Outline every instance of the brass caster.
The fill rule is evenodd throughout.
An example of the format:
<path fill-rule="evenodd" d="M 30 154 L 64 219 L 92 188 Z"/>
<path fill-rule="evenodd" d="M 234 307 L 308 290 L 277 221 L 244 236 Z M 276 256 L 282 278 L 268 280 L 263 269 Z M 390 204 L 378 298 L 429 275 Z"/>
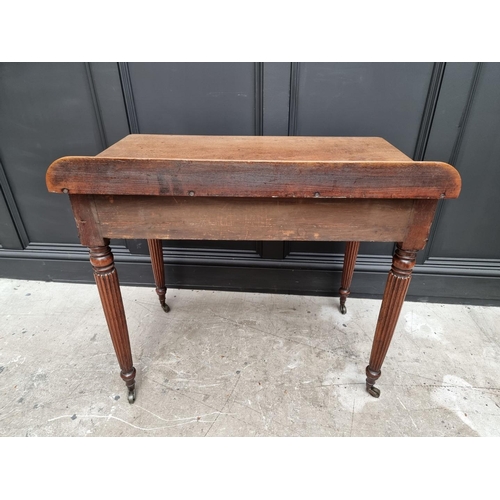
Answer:
<path fill-rule="evenodd" d="M 166 304 L 161 304 L 161 306 L 165 313 L 168 313 L 170 310 L 169 306 L 165 303 Z"/>
<path fill-rule="evenodd" d="M 136 397 L 136 393 L 135 389 L 133 390 L 129 390 L 128 397 L 128 401 L 131 405 L 132 404 L 135 402 Z"/>
<path fill-rule="evenodd" d="M 340 310 L 341 314 L 345 315 L 347 313 L 347 309 L 344 303 L 340 306 Z"/>
<path fill-rule="evenodd" d="M 380 390 L 374 386 L 372 385 L 367 385 L 367 392 L 372 396 L 376 398 L 379 398 L 380 396 Z"/>

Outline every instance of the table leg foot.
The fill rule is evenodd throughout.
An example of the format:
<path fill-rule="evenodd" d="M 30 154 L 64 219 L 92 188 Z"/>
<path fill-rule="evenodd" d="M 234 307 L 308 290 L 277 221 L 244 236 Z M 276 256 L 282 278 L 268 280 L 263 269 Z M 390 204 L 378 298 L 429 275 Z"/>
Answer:
<path fill-rule="evenodd" d="M 165 276 L 162 246 L 162 241 L 158 239 L 148 239 L 148 244 L 156 287 L 156 292 L 158 296 L 161 306 L 165 313 L 169 313 L 170 309 L 166 302 L 166 294 L 167 290 L 165 286 Z"/>
<path fill-rule="evenodd" d="M 128 395 L 128 400 L 129 404 L 133 404 L 135 402 L 136 396 L 136 392 L 134 388 L 133 390 L 129 390 Z"/>
<path fill-rule="evenodd" d="M 372 385 L 367 384 L 367 392 L 372 396 L 376 398 L 379 398 L 380 396 L 380 389 Z"/>
<path fill-rule="evenodd" d="M 165 313 L 168 313 L 170 310 L 169 306 L 166 303 L 166 291 L 167 291 L 165 287 L 161 287 L 163 288 L 156 288 L 156 292 L 158 296 L 160 303 L 161 308 L 162 308 Z"/>
<path fill-rule="evenodd" d="M 136 396 L 135 378 L 136 374 L 136 369 L 133 367 L 131 371 L 127 373 L 121 372 L 121 377 L 124 381 L 127 387 L 128 391 L 128 401 L 131 405 L 135 402 Z"/>
<path fill-rule="evenodd" d="M 340 298 L 340 310 L 341 314 L 346 314 L 347 311 L 345 303 L 347 298 L 350 294 L 350 288 L 353 276 L 356 260 L 358 254 L 360 242 L 347 242 L 345 251 L 343 269 L 341 282 L 341 286 L 339 290 Z"/>
<path fill-rule="evenodd" d="M 380 398 L 380 390 L 374 386 L 375 382 L 377 381 L 381 374 L 380 370 L 376 371 L 371 369 L 369 365 L 366 368 L 366 388 L 368 393 L 372 396 L 376 398 Z"/>

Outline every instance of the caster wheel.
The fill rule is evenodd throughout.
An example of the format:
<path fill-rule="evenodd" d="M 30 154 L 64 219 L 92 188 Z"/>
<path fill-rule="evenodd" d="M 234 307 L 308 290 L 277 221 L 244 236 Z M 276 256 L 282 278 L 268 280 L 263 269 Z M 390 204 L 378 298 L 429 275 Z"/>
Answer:
<path fill-rule="evenodd" d="M 380 390 L 377 388 L 373 386 L 367 386 L 367 392 L 372 396 L 376 398 L 379 398 L 380 396 Z"/>
<path fill-rule="evenodd" d="M 170 310 L 169 306 L 166 304 L 162 304 L 161 306 L 165 313 L 168 313 Z"/>
<path fill-rule="evenodd" d="M 128 401 L 131 405 L 132 404 L 135 402 L 136 397 L 136 393 L 135 389 L 131 391 L 129 391 L 128 396 Z"/>
<path fill-rule="evenodd" d="M 341 314 L 345 315 L 347 313 L 347 309 L 345 305 L 343 303 L 340 307 L 340 310 Z"/>

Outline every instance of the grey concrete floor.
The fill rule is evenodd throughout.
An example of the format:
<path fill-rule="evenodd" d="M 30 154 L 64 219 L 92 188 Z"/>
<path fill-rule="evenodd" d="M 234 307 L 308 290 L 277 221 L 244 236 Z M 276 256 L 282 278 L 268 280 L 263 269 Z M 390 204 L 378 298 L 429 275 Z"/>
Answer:
<path fill-rule="evenodd" d="M 382 396 L 376 400 L 365 392 L 364 378 L 380 301 L 349 298 L 347 315 L 341 315 L 335 298 L 169 289 L 167 299 L 172 311 L 165 315 L 152 288 L 122 287 L 137 376 L 137 402 L 129 405 L 95 286 L 1 279 L 0 288 L 0 436 L 500 436 L 500 343 L 499 338 L 500 308 L 406 302 L 378 383 Z"/>

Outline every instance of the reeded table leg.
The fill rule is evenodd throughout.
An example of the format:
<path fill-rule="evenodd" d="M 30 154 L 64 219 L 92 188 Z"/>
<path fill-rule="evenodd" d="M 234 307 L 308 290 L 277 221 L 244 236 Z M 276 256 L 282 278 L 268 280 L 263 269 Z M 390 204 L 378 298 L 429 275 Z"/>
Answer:
<path fill-rule="evenodd" d="M 346 300 L 350 293 L 350 288 L 353 276 L 356 261 L 359 249 L 360 242 L 347 242 L 345 251 L 343 269 L 341 282 L 341 286 L 339 291 L 340 295 L 340 310 L 342 314 L 346 314 L 347 310 L 345 304 Z"/>
<path fill-rule="evenodd" d="M 108 244 L 104 246 L 95 246 L 89 247 L 90 251 L 90 261 L 93 267 L 95 280 L 97 285 L 102 305 L 114 348 L 121 370 L 121 377 L 125 382 L 129 392 L 128 397 L 129 403 L 135 402 L 135 380 L 136 370 L 133 365 L 129 336 L 127 326 L 117 272 L 114 263 L 114 259 Z"/>
<path fill-rule="evenodd" d="M 386 285 L 379 315 L 372 347 L 371 355 L 369 364 L 366 369 L 367 380 L 366 378 L 367 390 L 372 396 L 379 398 L 380 394 L 380 390 L 373 386 L 381 374 L 381 368 L 390 344 L 411 279 L 412 271 L 416 261 L 416 251 L 402 249 L 398 243 Z"/>
<path fill-rule="evenodd" d="M 156 287 L 156 292 L 159 298 L 161 306 L 164 311 L 168 313 L 170 309 L 166 302 L 166 294 L 164 266 L 162 248 L 162 241 L 157 239 L 148 239 L 148 244 Z"/>

